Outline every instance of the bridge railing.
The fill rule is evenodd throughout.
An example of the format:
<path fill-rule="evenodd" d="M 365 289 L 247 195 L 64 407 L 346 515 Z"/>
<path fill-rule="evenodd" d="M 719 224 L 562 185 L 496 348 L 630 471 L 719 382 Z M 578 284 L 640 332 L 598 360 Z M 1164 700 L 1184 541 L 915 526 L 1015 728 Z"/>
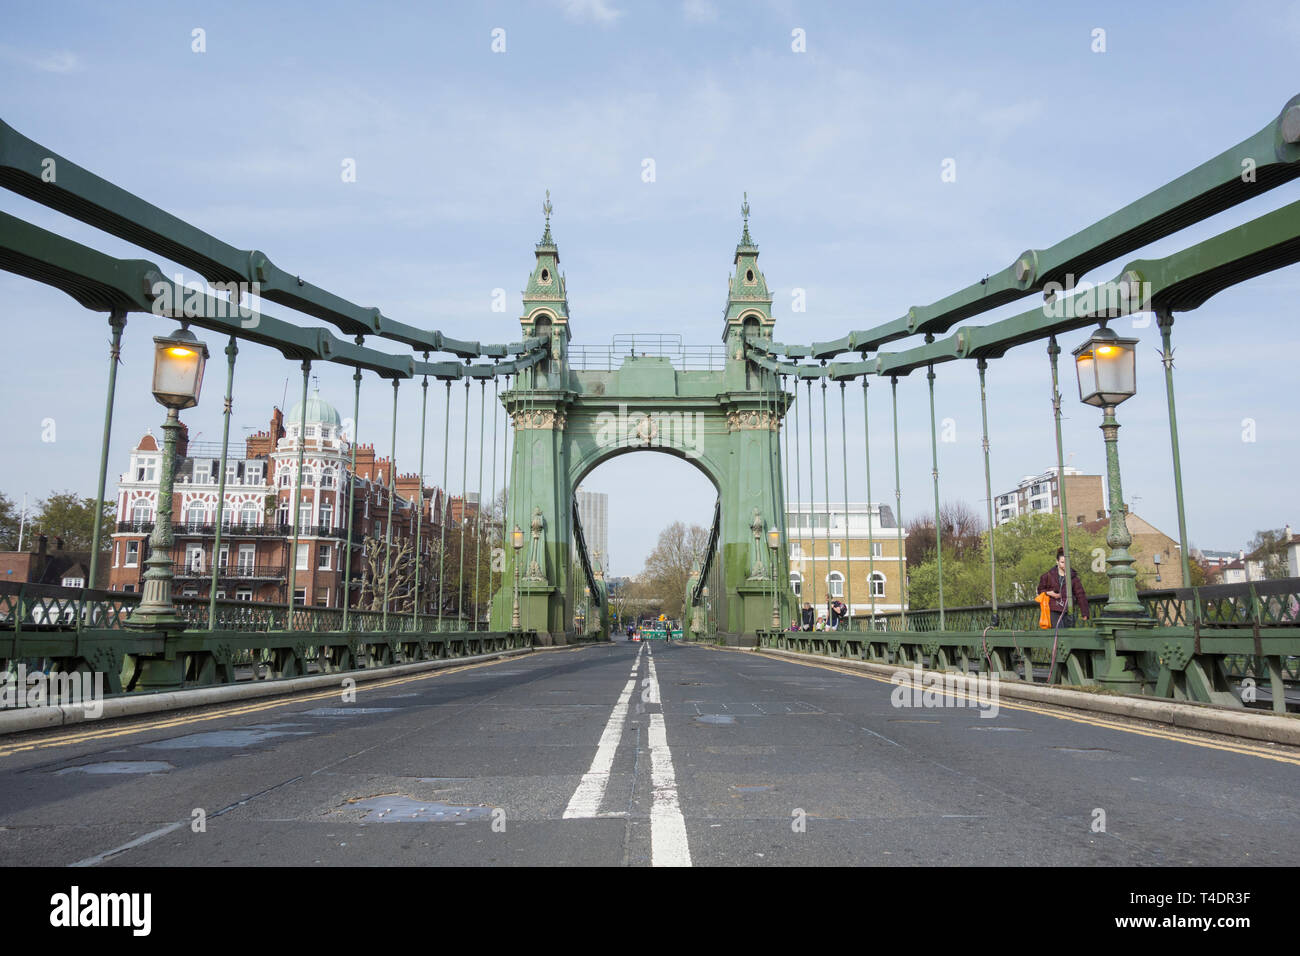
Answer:
<path fill-rule="evenodd" d="M 126 620 L 140 601 L 141 594 L 30 584 L 0 583 L 0 632 L 32 630 L 110 630 L 127 628 Z M 296 605 L 291 612 L 287 604 L 223 599 L 216 601 L 216 631 L 273 631 L 344 632 L 342 608 Z M 488 630 L 487 622 L 465 620 L 446 615 L 398 613 L 390 611 L 386 628 L 382 610 L 348 609 L 348 632 L 472 633 Z M 209 602 L 207 598 L 175 597 L 176 610 L 190 628 L 206 632 L 209 621 Z"/>
<path fill-rule="evenodd" d="M 606 346 L 569 346 L 568 361 L 571 369 L 581 371 L 614 371 L 621 368 L 626 358 L 650 356 L 668 358 L 673 367 L 681 371 L 722 371 L 725 367 L 726 351 L 723 345 L 702 345 L 694 346 L 667 341 L 641 345 L 621 345 L 612 343 Z"/>

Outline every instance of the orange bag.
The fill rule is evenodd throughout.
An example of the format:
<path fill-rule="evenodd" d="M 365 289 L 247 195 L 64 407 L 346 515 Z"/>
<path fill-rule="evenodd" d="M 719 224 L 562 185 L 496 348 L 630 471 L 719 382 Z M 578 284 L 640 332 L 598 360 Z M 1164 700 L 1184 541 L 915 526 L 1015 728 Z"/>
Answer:
<path fill-rule="evenodd" d="M 1039 625 L 1040 629 L 1051 629 L 1052 625 L 1051 622 L 1050 599 L 1046 593 L 1039 593 L 1035 599 L 1040 605 L 1040 612 Z"/>

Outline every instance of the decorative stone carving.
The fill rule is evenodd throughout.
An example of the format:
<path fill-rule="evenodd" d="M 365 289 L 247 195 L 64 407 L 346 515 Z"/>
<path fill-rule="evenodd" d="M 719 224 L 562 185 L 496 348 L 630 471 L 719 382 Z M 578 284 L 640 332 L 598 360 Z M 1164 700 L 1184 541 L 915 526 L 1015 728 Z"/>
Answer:
<path fill-rule="evenodd" d="M 778 431 L 780 420 L 771 410 L 734 410 L 727 413 L 727 429 L 729 433 L 740 430 L 763 430 Z"/>
<path fill-rule="evenodd" d="M 558 411 L 543 409 L 536 409 L 525 411 L 517 411 L 511 416 L 515 429 L 552 430 L 563 430 L 567 423 L 567 415 L 565 411 Z"/>

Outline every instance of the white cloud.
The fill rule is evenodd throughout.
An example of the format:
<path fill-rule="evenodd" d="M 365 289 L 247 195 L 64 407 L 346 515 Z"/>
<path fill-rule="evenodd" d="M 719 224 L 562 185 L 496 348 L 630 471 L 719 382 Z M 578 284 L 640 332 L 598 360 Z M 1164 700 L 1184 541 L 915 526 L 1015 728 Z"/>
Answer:
<path fill-rule="evenodd" d="M 563 0 L 564 12 L 569 18 L 578 22 L 591 22 L 606 25 L 613 24 L 624 12 L 616 9 L 605 0 Z"/>

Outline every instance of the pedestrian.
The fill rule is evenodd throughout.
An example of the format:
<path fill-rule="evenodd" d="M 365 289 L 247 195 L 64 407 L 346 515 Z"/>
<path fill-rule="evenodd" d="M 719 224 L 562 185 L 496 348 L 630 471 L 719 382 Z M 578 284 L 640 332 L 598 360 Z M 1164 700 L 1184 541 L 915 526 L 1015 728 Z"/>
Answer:
<path fill-rule="evenodd" d="M 1046 594 L 1049 599 L 1049 607 L 1054 625 L 1058 628 L 1071 628 L 1075 626 L 1075 616 L 1071 613 L 1067 613 L 1066 589 L 1064 585 L 1066 560 L 1064 550 L 1058 547 L 1056 554 L 1056 566 L 1050 569 L 1041 576 L 1038 584 L 1037 593 Z M 1073 605 L 1077 607 L 1085 621 L 1089 616 L 1089 607 L 1087 597 L 1077 571 L 1071 569 L 1070 576 Z"/>
<path fill-rule="evenodd" d="M 829 626 L 831 630 L 838 630 L 843 620 L 847 615 L 847 607 L 840 599 L 834 599 L 830 605 L 830 622 Z"/>
<path fill-rule="evenodd" d="M 801 613 L 802 627 L 802 631 L 813 631 L 815 622 L 815 615 L 811 603 L 805 602 L 802 607 Z"/>
<path fill-rule="evenodd" d="M 801 630 L 800 620 L 796 616 L 791 622 L 788 631 L 797 632 Z"/>

